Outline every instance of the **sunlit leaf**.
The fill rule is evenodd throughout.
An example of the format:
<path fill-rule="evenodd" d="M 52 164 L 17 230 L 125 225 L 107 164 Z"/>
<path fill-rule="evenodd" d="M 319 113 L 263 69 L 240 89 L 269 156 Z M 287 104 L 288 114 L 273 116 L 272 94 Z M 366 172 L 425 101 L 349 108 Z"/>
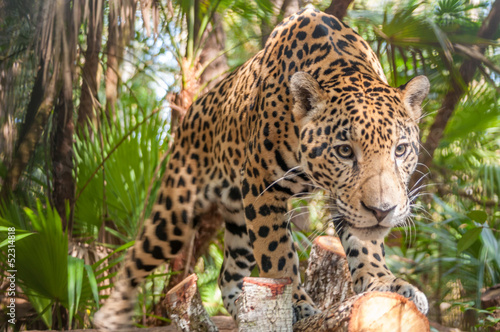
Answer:
<path fill-rule="evenodd" d="M 467 231 L 458 242 L 457 247 L 457 249 L 458 253 L 462 252 L 467 249 L 478 240 L 480 235 L 482 231 L 482 228 L 474 228 Z"/>
<path fill-rule="evenodd" d="M 486 221 L 488 216 L 487 216 L 486 212 L 485 212 L 481 210 L 475 210 L 468 213 L 467 216 L 473 220 L 481 224 L 482 224 Z"/>
<path fill-rule="evenodd" d="M 80 298 L 82 292 L 83 276 L 84 264 L 83 260 L 72 256 L 68 255 L 68 301 L 69 325 L 71 326 L 73 318 L 77 311 L 79 306 Z"/>

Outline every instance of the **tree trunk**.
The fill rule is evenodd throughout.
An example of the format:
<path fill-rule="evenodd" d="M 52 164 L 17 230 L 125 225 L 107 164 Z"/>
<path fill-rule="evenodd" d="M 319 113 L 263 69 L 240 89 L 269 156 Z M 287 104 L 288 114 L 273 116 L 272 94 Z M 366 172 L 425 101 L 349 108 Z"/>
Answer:
<path fill-rule="evenodd" d="M 200 79 L 200 86 L 206 85 L 203 91 L 207 91 L 216 85 L 219 81 L 223 79 L 225 74 L 229 68 L 226 55 L 222 53 L 225 51 L 226 36 L 221 23 L 221 19 L 219 13 L 214 13 L 213 18 L 213 23 L 208 26 L 206 32 L 205 30 L 206 37 L 199 61 L 202 67 L 206 67 L 201 74 Z"/>
<path fill-rule="evenodd" d="M 90 132 L 90 124 L 94 123 L 96 112 L 99 106 L 98 93 L 98 81 L 97 76 L 99 64 L 99 55 L 101 48 L 102 37 L 104 4 L 103 0 L 89 0 L 89 12 L 87 38 L 87 49 L 85 53 L 85 63 L 82 72 L 82 84 L 80 100 L 80 106 L 78 112 L 77 124 L 80 131 L 87 127 Z"/>
<path fill-rule="evenodd" d="M 422 144 L 422 152 L 419 159 L 419 164 L 411 180 L 410 187 L 411 189 L 423 174 L 427 174 L 428 170 L 432 163 L 434 153 L 438 146 L 443 136 L 444 131 L 448 122 L 452 116 L 454 110 L 466 91 L 466 89 L 471 82 L 480 62 L 474 59 L 466 59 L 460 67 L 459 72 L 462 82 L 452 80 L 450 89 L 445 96 L 441 107 L 438 111 L 433 123 L 430 128 L 426 141 Z M 496 0 L 493 4 L 490 12 L 488 16 L 484 21 L 477 35 L 478 37 L 486 39 L 492 39 L 500 24 L 500 0 Z M 484 54 L 486 46 L 482 46 L 477 50 L 482 54 Z"/>
<path fill-rule="evenodd" d="M 118 67 L 119 63 L 118 59 L 119 53 L 118 22 L 117 5 L 110 1 L 110 5 L 108 17 L 108 29 L 107 52 L 107 62 L 105 78 L 106 112 L 107 119 L 110 120 L 115 118 L 115 106 L 117 98 L 118 88 Z"/>
<path fill-rule="evenodd" d="M 7 199 L 10 193 L 16 189 L 20 177 L 31 157 L 46 125 L 50 113 L 54 105 L 55 100 L 60 88 L 57 78 L 58 74 L 57 68 L 53 73 L 49 81 L 47 82 L 44 75 L 44 60 L 41 60 L 41 64 L 32 91 L 30 101 L 27 108 L 25 120 L 19 134 L 12 162 L 5 178 L 0 195 L 0 202 Z"/>
<path fill-rule="evenodd" d="M 348 6 L 355 0 L 332 0 L 332 1 L 329 7 L 324 10 L 325 13 L 332 15 L 336 17 L 340 20 L 344 18 L 347 13 L 347 10 Z"/>
<path fill-rule="evenodd" d="M 299 10 L 302 5 L 300 0 L 272 0 L 271 2 L 275 10 L 275 15 L 274 20 L 267 21 L 265 19 L 261 21 L 261 48 L 264 48 L 268 38 L 275 26 L 279 23 L 285 18 L 290 16 Z"/>
<path fill-rule="evenodd" d="M 106 109 L 106 115 L 109 120 L 115 119 L 116 113 L 115 107 L 118 94 L 119 72 L 119 65 L 121 61 L 125 47 L 129 44 L 130 39 L 134 37 L 135 31 L 134 25 L 136 18 L 135 16 L 136 12 L 137 0 L 123 0 L 119 1 L 109 1 L 108 27 L 107 54 L 107 62 L 105 78 Z"/>
<path fill-rule="evenodd" d="M 53 132 L 51 149 L 52 163 L 53 189 L 51 193 L 52 204 L 58 212 L 61 218 L 63 229 L 67 229 L 70 239 L 72 232 L 72 224 L 73 208 L 75 189 L 75 183 L 73 177 L 73 133 L 74 129 L 73 118 L 72 87 L 64 87 L 59 95 L 58 102 L 54 108 L 53 119 Z M 70 95 L 66 98 L 65 93 L 69 88 Z M 66 210 L 69 206 L 69 211 Z"/>
<path fill-rule="evenodd" d="M 58 23 L 56 27 L 64 29 L 62 36 L 62 41 L 61 64 L 62 68 L 61 75 L 62 88 L 57 103 L 54 108 L 53 117 L 51 155 L 53 186 L 51 194 L 52 204 L 58 212 L 61 218 L 63 229 L 67 229 L 70 239 L 72 232 L 73 207 L 75 191 L 75 182 L 73 178 L 73 137 L 74 127 L 73 116 L 74 112 L 73 97 L 73 81 L 75 69 L 76 45 L 77 30 L 80 25 L 80 17 L 74 15 L 80 12 L 69 2 L 63 2 L 64 6 L 64 15 Z M 69 211 L 66 210 L 68 205 Z"/>
<path fill-rule="evenodd" d="M 17 107 L 17 99 L 14 92 L 17 90 L 17 83 L 21 81 L 20 77 L 21 69 L 16 63 L 9 63 L 7 60 L 0 64 L 0 162 L 3 164 L 2 167 L 9 168 L 11 163 L 15 147 L 17 131 L 17 127 L 15 114 L 15 110 Z M 0 175 L 0 185 L 1 187 L 3 178 Z"/>

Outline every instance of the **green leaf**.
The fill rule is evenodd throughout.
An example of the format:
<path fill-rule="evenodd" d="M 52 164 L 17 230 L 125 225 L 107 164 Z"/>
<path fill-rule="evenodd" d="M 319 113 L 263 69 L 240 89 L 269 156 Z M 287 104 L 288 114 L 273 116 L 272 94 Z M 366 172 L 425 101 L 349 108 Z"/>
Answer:
<path fill-rule="evenodd" d="M 19 241 L 24 238 L 31 235 L 36 234 L 24 230 L 16 229 L 15 242 Z M 0 248 L 4 247 L 5 246 L 9 243 L 9 239 L 8 238 L 1 242 L 0 243 Z M 6 227 L 0 226 L 0 232 L 4 231 L 6 232 L 8 231 L 8 227 Z"/>
<path fill-rule="evenodd" d="M 458 242 L 457 247 L 457 249 L 458 253 L 462 252 L 470 247 L 479 237 L 482 231 L 482 228 L 474 228 L 467 231 Z"/>
<path fill-rule="evenodd" d="M 97 283 L 95 275 L 93 270 L 91 266 L 86 264 L 85 263 L 85 268 L 87 273 L 88 279 L 91 289 L 97 308 L 98 310 L 99 308 L 99 296 L 98 292 L 99 292 Z"/>
<path fill-rule="evenodd" d="M 474 210 L 470 212 L 467 215 L 469 218 L 481 224 L 485 224 L 484 223 L 487 219 L 487 213 L 481 210 Z"/>
<path fill-rule="evenodd" d="M 78 311 L 81 293 L 82 289 L 83 279 L 84 263 L 82 259 L 68 255 L 68 259 L 67 263 L 68 269 L 68 300 L 69 322 L 69 326 L 71 326 L 73 318 Z"/>
<path fill-rule="evenodd" d="M 53 303 L 54 302 L 49 299 L 35 295 L 32 291 L 32 294 L 27 294 L 29 301 L 33 306 L 39 315 L 39 316 L 49 329 L 52 327 L 52 313 L 50 309 L 52 308 Z"/>

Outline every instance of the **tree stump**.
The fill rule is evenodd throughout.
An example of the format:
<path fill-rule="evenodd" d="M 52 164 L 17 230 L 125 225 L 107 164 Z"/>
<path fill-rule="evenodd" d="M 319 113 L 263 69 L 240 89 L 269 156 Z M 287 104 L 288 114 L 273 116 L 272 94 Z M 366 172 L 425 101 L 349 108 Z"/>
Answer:
<path fill-rule="evenodd" d="M 341 244 L 339 238 L 330 236 L 319 236 L 314 240 L 309 259 L 309 263 L 306 274 L 305 290 L 311 297 L 319 309 L 323 311 L 335 304 L 342 302 L 355 294 L 352 288 L 352 282 L 345 253 Z"/>
<path fill-rule="evenodd" d="M 258 278 L 247 277 L 243 279 L 243 291 L 237 301 L 238 311 L 238 323 L 239 331 L 243 332 L 260 331 L 292 331 L 293 318 L 292 299 L 291 279 L 280 279 Z"/>
<path fill-rule="evenodd" d="M 218 332 L 219 330 L 212 321 L 203 306 L 197 287 L 197 276 L 194 273 L 186 278 L 167 293 L 166 298 L 167 311 L 170 313 L 170 317 L 179 330 L 185 332 L 197 331 L 204 332 Z"/>
<path fill-rule="evenodd" d="M 428 320 L 416 307 L 411 301 L 396 293 L 384 292 L 369 292 L 356 295 L 343 302 L 336 305 L 321 313 L 299 321 L 293 327 L 293 332 L 319 331 L 342 332 L 352 331 L 375 332 L 387 332 L 391 331 L 406 332 L 423 332 L 430 331 Z"/>

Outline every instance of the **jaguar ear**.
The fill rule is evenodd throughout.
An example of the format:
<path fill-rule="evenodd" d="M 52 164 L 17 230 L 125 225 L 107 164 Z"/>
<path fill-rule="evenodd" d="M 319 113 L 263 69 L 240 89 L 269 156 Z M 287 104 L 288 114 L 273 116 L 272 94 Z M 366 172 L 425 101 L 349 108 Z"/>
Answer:
<path fill-rule="evenodd" d="M 421 109 L 421 105 L 423 101 L 428 94 L 429 93 L 430 85 L 428 78 L 425 76 L 417 76 L 405 84 L 399 87 L 403 97 L 403 101 L 405 106 L 409 112 L 411 117 L 416 121 L 419 121 L 422 112 Z"/>
<path fill-rule="evenodd" d="M 305 72 L 297 72 L 292 77 L 290 81 L 291 86 L 291 90 L 294 100 L 293 113 L 297 121 L 302 121 L 305 117 L 309 118 L 314 115 L 319 108 L 324 105 L 325 97 L 325 93 L 322 89 L 317 81 L 309 74 Z"/>

